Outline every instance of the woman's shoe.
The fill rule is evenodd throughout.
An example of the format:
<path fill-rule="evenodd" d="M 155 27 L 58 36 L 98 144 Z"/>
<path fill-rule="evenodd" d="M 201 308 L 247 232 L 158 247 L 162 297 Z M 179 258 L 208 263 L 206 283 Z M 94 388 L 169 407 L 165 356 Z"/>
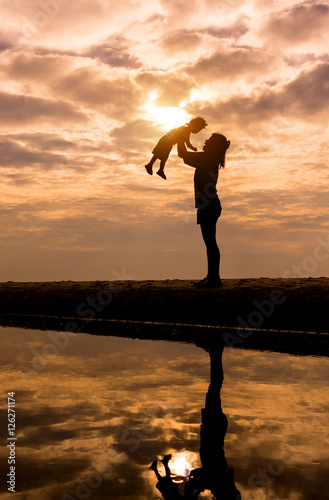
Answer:
<path fill-rule="evenodd" d="M 210 278 L 204 281 L 203 281 L 196 285 L 198 289 L 199 288 L 215 288 L 220 287 L 222 286 L 222 282 L 220 278 Z"/>
<path fill-rule="evenodd" d="M 207 277 L 206 277 L 199 281 L 194 283 L 193 285 L 194 287 L 198 287 L 199 285 L 203 283 L 209 279 L 208 275 Z"/>

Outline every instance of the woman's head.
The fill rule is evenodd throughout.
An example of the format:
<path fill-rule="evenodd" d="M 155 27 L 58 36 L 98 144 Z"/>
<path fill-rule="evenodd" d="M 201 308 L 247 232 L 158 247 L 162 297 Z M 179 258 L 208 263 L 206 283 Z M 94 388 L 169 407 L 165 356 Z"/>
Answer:
<path fill-rule="evenodd" d="M 191 119 L 188 123 L 188 124 L 192 132 L 193 133 L 197 133 L 199 132 L 207 126 L 207 124 L 203 117 L 198 117 Z"/>
<path fill-rule="evenodd" d="M 207 141 L 206 139 L 203 149 L 209 156 L 221 166 L 219 167 L 225 167 L 225 157 L 226 151 L 230 145 L 230 140 L 229 142 L 223 134 L 214 133 Z"/>

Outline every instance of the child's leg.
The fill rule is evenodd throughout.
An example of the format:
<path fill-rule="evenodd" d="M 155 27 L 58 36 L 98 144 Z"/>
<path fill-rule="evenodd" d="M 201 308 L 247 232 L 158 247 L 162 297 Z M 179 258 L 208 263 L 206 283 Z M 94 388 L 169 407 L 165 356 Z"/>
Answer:
<path fill-rule="evenodd" d="M 152 169 L 153 165 L 155 162 L 157 158 L 154 154 L 153 156 L 148 164 L 144 166 L 149 174 L 152 175 L 153 173 Z"/>
<path fill-rule="evenodd" d="M 163 178 L 164 179 L 166 179 L 166 176 L 164 172 L 164 168 L 167 160 L 161 160 L 160 163 L 160 167 L 158 171 L 157 170 L 157 174 Z"/>

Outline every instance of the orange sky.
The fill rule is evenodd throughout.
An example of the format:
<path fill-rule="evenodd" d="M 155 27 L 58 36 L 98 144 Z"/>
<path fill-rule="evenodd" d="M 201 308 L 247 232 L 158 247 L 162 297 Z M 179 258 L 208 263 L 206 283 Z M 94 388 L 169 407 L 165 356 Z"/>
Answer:
<path fill-rule="evenodd" d="M 137 1 L 79 0 L 3 0 L 1 4 L 0 65 L 2 87 L 0 92 L 1 170 L 0 280 L 53 280 L 202 278 L 206 270 L 205 252 L 196 220 L 193 198 L 193 170 L 183 165 L 174 148 L 166 168 L 168 181 L 146 175 L 144 167 L 156 142 L 172 123 L 163 124 L 163 108 L 178 108 L 187 118 L 201 114 L 208 123 L 207 129 L 191 139 L 198 149 L 212 132 L 224 133 L 231 142 L 225 171 L 221 171 L 218 188 L 224 211 L 218 225 L 218 240 L 222 253 L 222 277 L 328 276 L 329 249 L 328 198 L 328 119 L 329 69 L 327 28 L 329 19 L 329 2 L 238 1 L 195 0 L 187 2 L 174 0 Z"/>

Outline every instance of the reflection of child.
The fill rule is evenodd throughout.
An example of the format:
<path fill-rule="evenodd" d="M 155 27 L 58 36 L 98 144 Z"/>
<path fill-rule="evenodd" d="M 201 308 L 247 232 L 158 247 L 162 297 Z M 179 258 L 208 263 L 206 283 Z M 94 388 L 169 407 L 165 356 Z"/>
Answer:
<path fill-rule="evenodd" d="M 163 478 L 159 473 L 157 466 L 157 461 L 154 461 L 149 468 L 154 471 L 156 476 L 158 480 L 156 487 L 161 493 L 164 499 L 165 500 L 179 500 L 183 499 L 188 500 L 197 500 L 199 496 L 200 492 L 205 490 L 198 484 L 193 484 L 197 481 L 190 480 L 185 484 L 185 488 L 184 495 L 180 494 L 177 484 L 174 483 L 171 476 L 172 476 L 171 471 L 169 467 L 169 462 L 172 457 L 171 455 L 166 455 L 161 461 L 164 466 L 166 475 Z"/>
<path fill-rule="evenodd" d="M 171 472 L 168 464 L 171 458 L 171 455 L 166 455 L 161 461 L 165 468 L 166 475 L 163 478 L 159 473 L 157 467 L 157 461 L 154 461 L 150 467 L 150 469 L 154 471 L 159 482 L 156 485 L 157 488 L 161 493 L 164 499 L 165 500 L 178 500 L 182 498 L 179 492 L 177 484 L 174 483 L 171 477 Z"/>
<path fill-rule="evenodd" d="M 147 172 L 151 175 L 153 174 L 152 168 L 156 159 L 160 159 L 160 168 L 156 173 L 164 179 L 166 179 L 166 176 L 164 172 L 164 167 L 174 144 L 179 140 L 184 142 L 188 148 L 194 151 L 198 150 L 190 142 L 190 134 L 193 133 L 195 134 L 199 132 L 207 126 L 206 122 L 202 117 L 197 117 L 192 119 L 185 125 L 175 129 L 173 129 L 161 138 L 153 150 L 153 156 L 149 163 L 145 167 Z"/>

